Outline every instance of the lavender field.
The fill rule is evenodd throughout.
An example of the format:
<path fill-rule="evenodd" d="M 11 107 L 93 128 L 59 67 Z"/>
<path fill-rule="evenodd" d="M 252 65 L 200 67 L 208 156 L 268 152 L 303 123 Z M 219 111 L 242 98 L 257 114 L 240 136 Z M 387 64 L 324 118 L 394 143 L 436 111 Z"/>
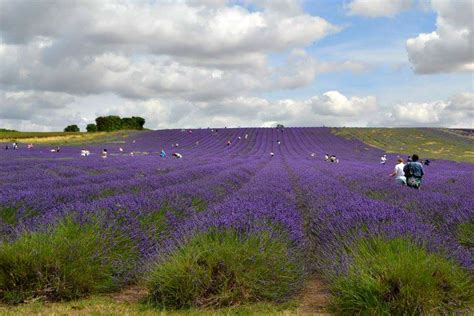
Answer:
<path fill-rule="evenodd" d="M 397 154 L 388 154 L 388 164 L 380 165 L 379 158 L 384 153 L 357 140 L 349 140 L 333 135 L 328 128 L 286 128 L 282 130 L 266 128 L 233 129 L 229 128 L 212 132 L 208 129 L 151 131 L 131 135 L 122 143 L 95 144 L 85 147 L 92 152 L 88 157 L 80 157 L 80 147 L 63 147 L 59 153 L 51 153 L 45 145 L 28 150 L 24 144 L 19 150 L 2 150 L 0 157 L 0 244 L 5 253 L 12 253 L 14 246 L 22 247 L 36 240 L 34 236 L 56 236 L 57 228 L 71 222 L 80 227 L 95 227 L 98 236 L 92 239 L 94 263 L 107 266 L 110 276 L 99 275 L 98 279 L 107 281 L 104 287 L 85 287 L 82 292 L 72 286 L 66 291 L 55 289 L 53 281 L 45 281 L 49 286 L 40 286 L 33 268 L 9 280 L 6 276 L 32 252 L 11 260 L 0 259 L 0 299 L 17 303 L 36 297 L 51 299 L 74 298 L 85 294 L 103 291 L 117 291 L 131 284 L 147 284 L 151 300 L 166 306 L 218 306 L 243 302 L 232 288 L 225 298 L 212 291 L 212 279 L 196 300 L 191 294 L 181 301 L 166 294 L 166 286 L 161 283 L 155 286 L 149 284 L 163 275 L 162 267 L 204 233 L 226 231 L 243 243 L 254 237 L 259 240 L 261 252 L 276 239 L 281 247 L 270 251 L 285 257 L 284 263 L 277 257 L 261 257 L 262 261 L 273 260 L 274 271 L 258 272 L 272 281 L 246 290 L 250 301 L 268 300 L 278 302 L 294 297 L 304 290 L 306 280 L 316 277 L 324 281 L 333 296 L 345 297 L 337 280 L 355 273 L 353 268 L 358 259 L 356 250 L 364 240 L 406 241 L 452 265 L 465 281 L 463 293 L 444 302 L 446 311 L 465 310 L 472 301 L 474 202 L 474 164 L 434 159 L 430 166 L 425 166 L 425 176 L 420 191 L 398 185 L 389 175 L 396 162 Z M 336 155 L 340 163 L 324 162 L 325 153 Z M 18 294 L 17 284 L 26 279 L 34 281 L 21 285 L 23 292 Z M 51 262 L 49 272 L 52 276 L 59 267 Z M 108 148 L 108 158 L 101 158 L 102 148 Z M 415 313 L 426 313 L 430 308 L 421 306 Z M 174 152 L 182 153 L 182 160 L 171 156 Z M 159 156 L 162 147 L 167 153 L 165 159 Z M 397 252 L 393 260 L 401 260 L 402 252 Z M 220 275 L 226 273 L 222 258 Z M 33 251 L 41 252 L 41 247 L 32 245 Z M 398 288 L 386 292 L 397 296 Z M 73 229 L 68 236 L 74 241 Z M 279 268 L 287 274 L 274 272 Z"/>

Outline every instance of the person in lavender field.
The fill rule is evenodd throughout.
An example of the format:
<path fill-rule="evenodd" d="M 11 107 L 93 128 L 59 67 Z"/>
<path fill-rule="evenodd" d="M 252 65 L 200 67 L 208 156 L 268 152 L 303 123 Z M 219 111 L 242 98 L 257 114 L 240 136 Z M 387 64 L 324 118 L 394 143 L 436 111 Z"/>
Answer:
<path fill-rule="evenodd" d="M 400 184 L 405 185 L 406 185 L 406 179 L 405 174 L 403 169 L 405 165 L 403 159 L 404 158 L 399 158 L 398 157 L 397 162 L 393 171 L 390 175 L 391 177 L 395 176 L 395 181 Z"/>
<path fill-rule="evenodd" d="M 423 176 L 424 176 L 424 172 L 422 164 L 418 161 L 419 159 L 418 155 L 414 153 L 411 157 L 411 162 L 409 162 L 405 165 L 403 169 L 406 180 L 407 186 L 412 187 L 410 188 L 420 189 L 421 184 Z"/>
<path fill-rule="evenodd" d="M 177 158 L 180 159 L 183 157 L 180 153 L 179 153 L 176 152 L 171 155 Z"/>
<path fill-rule="evenodd" d="M 166 153 L 163 148 L 162 150 L 161 148 L 160 157 L 165 158 L 166 157 Z"/>
<path fill-rule="evenodd" d="M 383 165 L 385 165 L 385 164 L 387 160 L 386 154 L 384 154 L 380 159 L 380 163 Z"/>

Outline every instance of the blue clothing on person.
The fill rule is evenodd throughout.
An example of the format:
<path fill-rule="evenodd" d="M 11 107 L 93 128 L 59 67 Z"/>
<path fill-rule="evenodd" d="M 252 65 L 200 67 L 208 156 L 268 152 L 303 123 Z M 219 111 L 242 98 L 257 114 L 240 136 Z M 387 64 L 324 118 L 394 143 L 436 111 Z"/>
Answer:
<path fill-rule="evenodd" d="M 421 163 L 417 161 L 415 162 L 412 161 L 407 163 L 404 168 L 405 176 L 412 176 L 418 178 L 422 178 L 424 174 L 423 167 Z"/>
<path fill-rule="evenodd" d="M 166 154 L 164 150 L 162 148 L 160 155 L 162 158 L 166 157 Z"/>
<path fill-rule="evenodd" d="M 403 169 L 406 178 L 407 184 L 407 186 L 417 189 L 419 189 L 421 185 L 421 181 L 424 174 L 423 167 L 421 163 L 417 161 L 411 161 L 413 162 L 408 162 Z"/>

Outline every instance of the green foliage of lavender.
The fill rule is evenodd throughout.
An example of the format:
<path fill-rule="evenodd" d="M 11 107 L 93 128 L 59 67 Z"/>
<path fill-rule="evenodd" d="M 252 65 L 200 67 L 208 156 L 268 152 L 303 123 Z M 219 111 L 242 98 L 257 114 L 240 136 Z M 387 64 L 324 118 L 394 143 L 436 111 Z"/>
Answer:
<path fill-rule="evenodd" d="M 198 307 L 218 307 L 234 305 L 251 302 L 268 301 L 280 301 L 286 298 L 295 284 L 301 279 L 303 271 L 297 262 L 295 257 L 290 254 L 288 242 L 271 237 L 268 233 L 244 236 L 235 231 L 220 231 L 214 230 L 206 233 L 200 233 L 153 266 L 147 277 L 147 283 L 150 294 L 149 301 L 153 304 L 169 308 Z"/>
<path fill-rule="evenodd" d="M 466 222 L 458 224 L 457 230 L 457 238 L 460 244 L 465 247 L 470 249 L 474 249 L 474 221 L 469 221 L 471 222 Z"/>
<path fill-rule="evenodd" d="M 341 315 L 432 315 L 436 314 L 447 315 L 462 311 L 467 312 L 470 305 L 474 303 L 474 288 L 469 274 L 455 263 L 435 254 L 431 254 L 408 239 L 400 238 L 388 240 L 380 238 L 373 239 L 361 239 L 350 253 L 351 261 L 348 272 L 339 276 L 332 284 L 332 290 L 334 294 L 333 311 Z"/>
<path fill-rule="evenodd" d="M 20 238 L 11 243 L 4 242 L 0 244 L 0 300 L 9 303 L 20 303 L 30 299 L 66 300 L 80 297 L 89 294 L 113 290 L 125 276 L 129 275 L 136 264 L 137 255 L 133 244 L 129 239 L 114 232 L 101 231 L 100 227 L 90 224 L 80 225 L 68 218 L 61 221 L 53 228 L 44 232 L 34 232 L 22 234 Z"/>

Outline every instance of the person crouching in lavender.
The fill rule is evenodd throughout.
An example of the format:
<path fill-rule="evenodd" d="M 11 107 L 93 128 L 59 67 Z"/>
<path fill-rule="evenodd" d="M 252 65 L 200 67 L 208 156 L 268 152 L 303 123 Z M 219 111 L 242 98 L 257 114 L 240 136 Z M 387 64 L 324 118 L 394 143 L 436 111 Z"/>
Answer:
<path fill-rule="evenodd" d="M 424 172 L 422 164 L 418 161 L 419 159 L 418 155 L 414 154 L 413 154 L 411 158 L 412 161 L 407 163 L 404 167 L 403 170 L 406 178 L 407 184 L 407 186 L 417 189 L 419 189 L 421 185 L 422 177 L 424 176 Z"/>
<path fill-rule="evenodd" d="M 395 176 L 395 181 L 400 184 L 405 185 L 406 185 L 406 179 L 405 174 L 403 169 L 405 165 L 403 160 L 402 158 L 398 158 L 397 162 L 398 162 L 395 166 L 394 170 L 393 171 L 390 175 L 391 177 Z"/>

